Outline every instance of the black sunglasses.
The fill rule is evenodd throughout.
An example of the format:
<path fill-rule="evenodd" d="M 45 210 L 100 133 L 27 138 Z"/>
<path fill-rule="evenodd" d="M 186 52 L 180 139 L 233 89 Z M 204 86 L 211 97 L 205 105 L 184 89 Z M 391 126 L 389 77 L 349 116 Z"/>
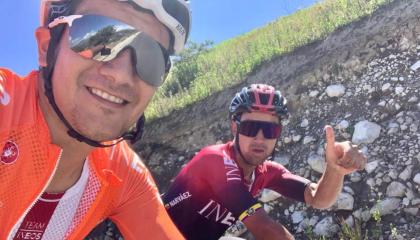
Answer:
<path fill-rule="evenodd" d="M 255 137 L 258 133 L 260 129 L 263 131 L 263 134 L 266 139 L 277 139 L 281 134 L 282 125 L 280 124 L 270 122 L 245 120 L 246 121 L 243 121 L 239 122 L 239 133 L 242 135 L 249 137 Z"/>

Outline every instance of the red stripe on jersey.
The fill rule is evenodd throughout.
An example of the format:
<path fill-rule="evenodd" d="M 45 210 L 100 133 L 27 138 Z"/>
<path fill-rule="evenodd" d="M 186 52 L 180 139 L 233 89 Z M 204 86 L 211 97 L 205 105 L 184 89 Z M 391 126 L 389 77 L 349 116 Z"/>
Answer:
<path fill-rule="evenodd" d="M 23 221 L 14 237 L 14 240 L 25 240 L 29 239 L 34 240 L 41 240 L 43 235 L 54 212 L 54 211 L 58 204 L 64 193 L 54 194 L 47 193 L 43 193 L 42 195 L 26 216 Z"/>

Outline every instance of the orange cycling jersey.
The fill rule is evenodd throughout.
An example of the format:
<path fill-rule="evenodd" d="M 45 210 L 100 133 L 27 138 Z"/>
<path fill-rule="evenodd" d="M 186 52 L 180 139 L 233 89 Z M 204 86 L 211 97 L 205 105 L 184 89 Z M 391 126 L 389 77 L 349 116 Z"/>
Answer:
<path fill-rule="evenodd" d="M 39 105 L 38 78 L 38 72 L 34 71 L 26 77 L 22 78 L 5 69 L 0 69 L 0 197 L 0 239 L 10 239 L 13 231 L 29 211 L 39 197 L 45 190 L 53 176 L 59 162 L 62 150 L 56 145 L 52 144 L 49 130 Z M 111 148 L 98 148 L 92 151 L 88 157 L 89 165 L 92 171 L 89 181 L 79 203 L 78 209 L 66 234 L 66 239 L 81 239 L 85 236 L 100 222 L 106 218 L 113 220 L 119 228 L 125 239 L 183 239 L 165 211 L 155 184 L 148 170 L 143 164 L 139 158 L 128 146 L 124 141 Z"/>

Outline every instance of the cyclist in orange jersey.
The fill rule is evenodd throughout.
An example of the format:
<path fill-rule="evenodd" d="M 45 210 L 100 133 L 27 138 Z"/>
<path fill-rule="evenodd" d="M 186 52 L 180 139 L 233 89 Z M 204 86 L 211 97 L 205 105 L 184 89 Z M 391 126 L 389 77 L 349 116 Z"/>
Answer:
<path fill-rule="evenodd" d="M 127 141 L 135 142 L 140 139 L 145 119 L 143 113 L 156 90 L 163 82 L 171 66 L 169 56 L 182 50 L 188 37 L 190 26 L 190 13 L 188 5 L 184 0 L 41 0 L 41 25 L 36 31 L 40 70 L 31 72 L 27 77 L 20 77 L 9 70 L 0 67 L 0 239 L 82 239 L 99 223 L 108 217 L 115 222 L 125 239 L 184 239 L 166 213 L 151 174 L 139 158 L 128 146 Z"/>

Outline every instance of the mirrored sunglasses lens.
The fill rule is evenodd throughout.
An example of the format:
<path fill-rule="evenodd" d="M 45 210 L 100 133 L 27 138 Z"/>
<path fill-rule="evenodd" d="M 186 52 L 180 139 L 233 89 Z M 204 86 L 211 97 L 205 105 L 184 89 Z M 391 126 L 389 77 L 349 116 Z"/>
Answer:
<path fill-rule="evenodd" d="M 133 64 L 140 78 L 153 86 L 160 86 L 164 79 L 166 62 L 163 55 L 163 51 L 159 43 L 145 33 L 138 30 L 124 23 L 108 17 L 93 15 L 85 15 L 82 17 L 74 20 L 70 29 L 69 40 L 70 48 L 81 56 L 85 58 L 103 62 L 111 61 L 122 51 L 128 48 L 133 50 L 132 54 L 134 58 Z"/>
<path fill-rule="evenodd" d="M 101 16 L 91 15 L 87 15 L 75 20 L 70 28 L 70 33 L 69 40 L 71 49 L 83 57 L 100 61 L 109 61 L 115 58 L 120 51 L 129 43 L 130 39 L 134 38 L 139 32 L 131 26 L 113 19 Z"/>

